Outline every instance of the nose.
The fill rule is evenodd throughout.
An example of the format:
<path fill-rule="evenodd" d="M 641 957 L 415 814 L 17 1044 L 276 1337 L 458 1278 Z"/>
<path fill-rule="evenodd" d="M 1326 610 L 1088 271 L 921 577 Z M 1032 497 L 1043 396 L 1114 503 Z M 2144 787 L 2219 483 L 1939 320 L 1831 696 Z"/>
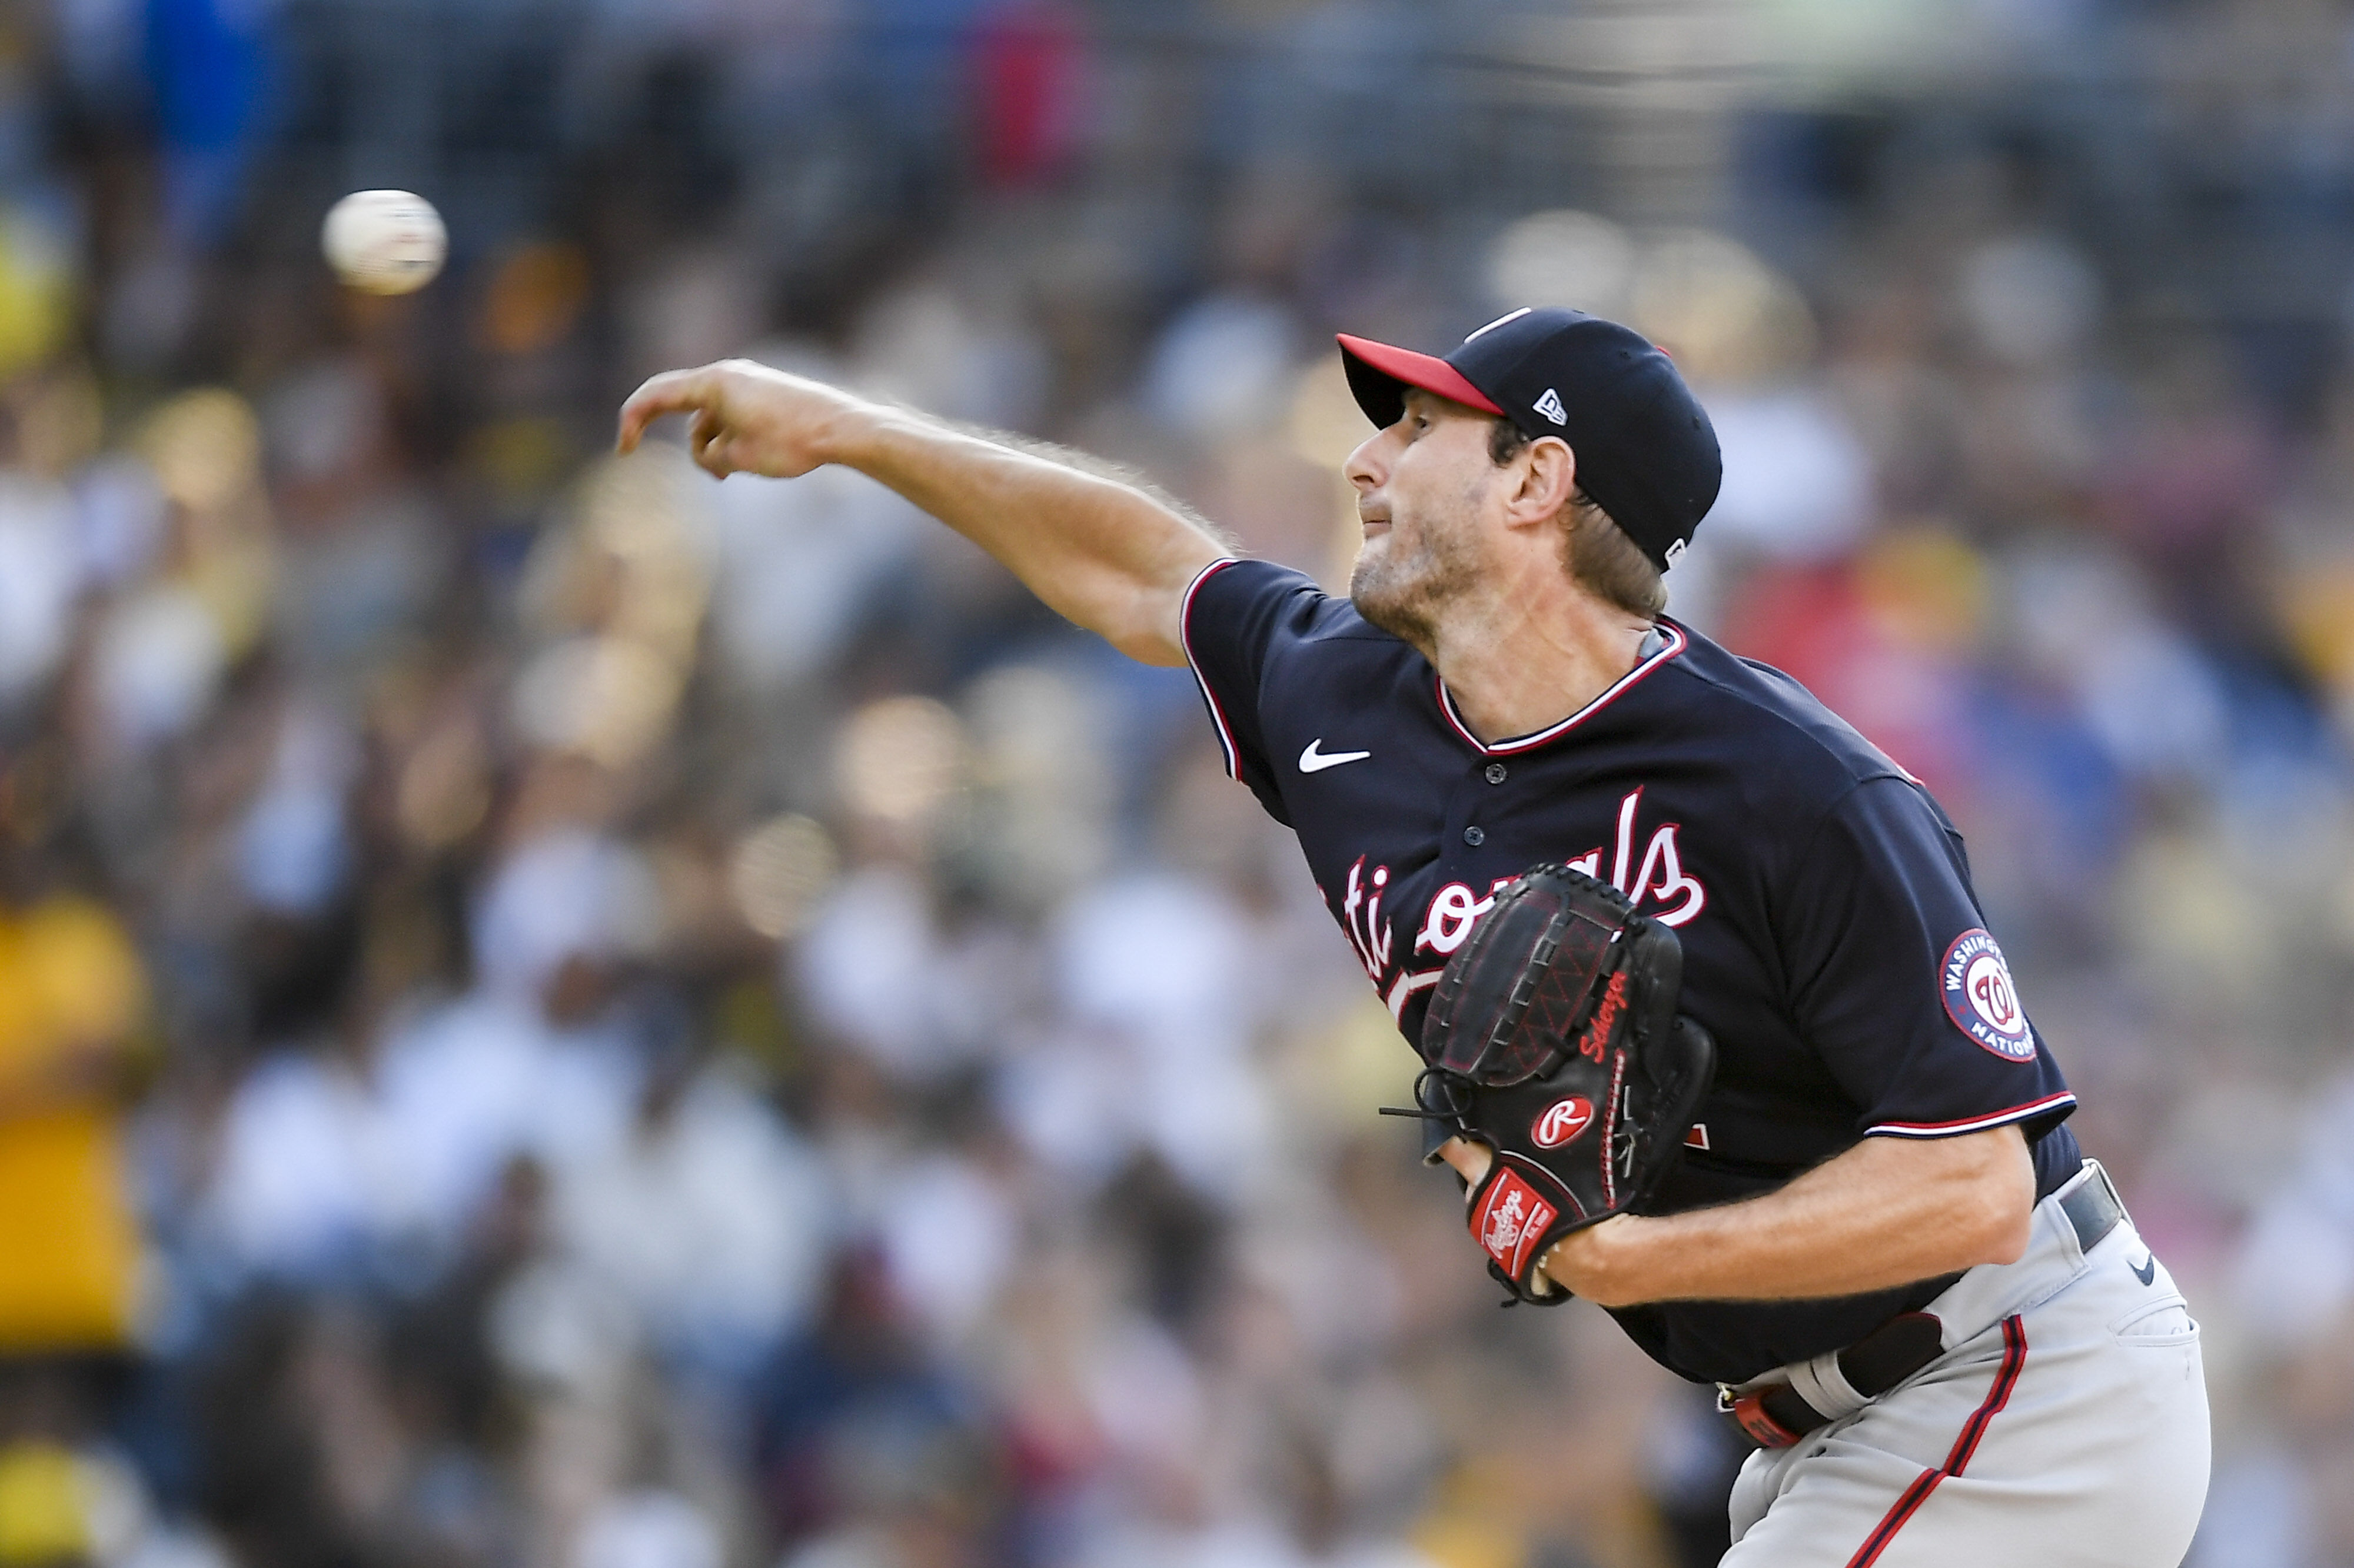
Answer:
<path fill-rule="evenodd" d="M 1361 494 L 1367 494 L 1379 488 L 1386 480 L 1390 464 L 1391 429 L 1375 432 L 1352 451 L 1344 467 L 1344 475 Z"/>

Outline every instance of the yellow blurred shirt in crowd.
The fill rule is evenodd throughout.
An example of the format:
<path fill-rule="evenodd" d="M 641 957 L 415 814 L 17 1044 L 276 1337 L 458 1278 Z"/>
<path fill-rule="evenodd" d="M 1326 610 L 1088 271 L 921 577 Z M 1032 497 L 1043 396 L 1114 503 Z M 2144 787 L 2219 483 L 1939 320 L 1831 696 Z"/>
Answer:
<path fill-rule="evenodd" d="M 104 908 L 86 899 L 60 895 L 20 913 L 0 911 L 0 1355 L 122 1348 L 129 1341 L 140 1242 L 126 1197 L 120 1147 L 122 1106 L 95 1085 L 62 1100 L 48 1092 L 77 1054 L 96 1051 L 118 1060 L 146 1006 L 146 986 L 138 957 L 122 928 Z"/>

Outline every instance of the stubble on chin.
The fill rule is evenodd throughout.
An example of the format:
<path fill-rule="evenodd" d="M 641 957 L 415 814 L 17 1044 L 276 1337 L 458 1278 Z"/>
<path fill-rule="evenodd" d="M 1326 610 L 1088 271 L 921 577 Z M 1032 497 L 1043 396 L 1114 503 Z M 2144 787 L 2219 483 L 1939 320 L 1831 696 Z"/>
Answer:
<path fill-rule="evenodd" d="M 1463 593 L 1478 577 L 1478 564 L 1466 540 L 1453 535 L 1416 529 L 1408 546 L 1394 528 L 1379 546 L 1361 553 L 1351 574 L 1350 597 L 1358 612 L 1370 623 L 1400 638 L 1428 655 L 1436 645 L 1437 620 L 1446 604 Z"/>

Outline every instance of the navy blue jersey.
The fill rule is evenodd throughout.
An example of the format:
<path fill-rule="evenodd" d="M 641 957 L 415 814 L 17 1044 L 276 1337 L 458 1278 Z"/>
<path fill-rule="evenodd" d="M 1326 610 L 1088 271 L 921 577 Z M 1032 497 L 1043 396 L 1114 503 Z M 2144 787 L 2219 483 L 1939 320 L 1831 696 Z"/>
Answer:
<path fill-rule="evenodd" d="M 1790 679 L 1663 619 L 1636 668 L 1575 715 L 1535 734 L 1484 745 L 1461 720 L 1427 661 L 1299 574 L 1263 562 L 1225 560 L 1206 568 L 1187 594 L 1182 632 L 1231 772 L 1297 833 L 1319 888 L 1407 1040 L 1417 1040 L 1432 988 L 1497 888 L 1533 863 L 1564 861 L 1613 884 L 1680 935 L 1685 956 L 1681 1008 L 1716 1036 L 1720 1065 L 1680 1168 L 1648 1213 L 1720 1203 L 1772 1189 L 1868 1136 L 1935 1138 L 2019 1123 L 2032 1143 L 2041 1196 L 2076 1172 L 2082 1156 L 2062 1122 L 2075 1099 L 2025 1014 L 1972 891 L 1960 836 L 1923 787 Z M 1623 1309 L 1614 1314 L 1653 1357 L 1687 1378 L 1732 1382 L 1845 1344 L 1935 1295 L 1952 1277 L 1863 1297 L 1783 1303 L 1679 1302 Z"/>

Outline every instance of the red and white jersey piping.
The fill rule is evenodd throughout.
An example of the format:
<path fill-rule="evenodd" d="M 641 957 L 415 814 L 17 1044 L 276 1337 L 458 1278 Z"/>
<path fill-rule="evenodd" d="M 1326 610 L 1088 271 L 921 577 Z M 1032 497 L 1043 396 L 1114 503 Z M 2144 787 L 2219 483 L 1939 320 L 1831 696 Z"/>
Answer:
<path fill-rule="evenodd" d="M 1214 574 L 1237 563 L 1237 557 L 1226 556 L 1214 560 L 1202 568 L 1186 589 L 1181 607 L 1180 633 L 1182 649 L 1208 705 L 1221 747 L 1225 770 L 1230 779 L 1240 779 L 1239 755 L 1230 724 L 1214 690 L 1203 673 L 1191 648 L 1190 627 L 1191 613 L 1196 593 Z"/>
<path fill-rule="evenodd" d="M 1438 704 L 1445 719 L 1465 741 L 1485 755 L 1500 756 L 1526 751 L 1554 741 L 1605 707 L 1665 663 L 1679 656 L 1689 645 L 1689 637 L 1681 628 L 1663 619 L 1656 623 L 1664 644 L 1575 713 L 1541 731 L 1489 744 L 1480 740 L 1463 721 L 1442 678 L 1436 682 Z"/>
<path fill-rule="evenodd" d="M 1937 1123 L 1891 1122 L 1874 1125 L 1866 1129 L 1866 1136 L 1888 1136 L 1918 1139 L 1935 1139 L 1959 1136 L 2035 1118 L 2077 1103 L 2073 1093 L 2063 1091 L 2019 1106 L 1978 1117 Z"/>

